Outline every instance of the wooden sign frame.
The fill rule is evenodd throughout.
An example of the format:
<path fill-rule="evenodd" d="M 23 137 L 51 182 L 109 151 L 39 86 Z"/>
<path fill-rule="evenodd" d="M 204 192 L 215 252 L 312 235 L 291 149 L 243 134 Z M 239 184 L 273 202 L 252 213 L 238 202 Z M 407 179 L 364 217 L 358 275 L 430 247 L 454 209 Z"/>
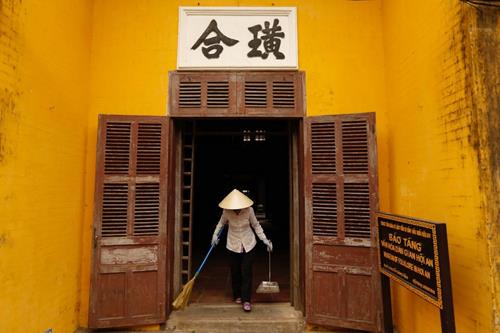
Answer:
<path fill-rule="evenodd" d="M 446 223 L 439 223 L 387 213 L 377 212 L 377 230 L 379 265 L 379 269 L 382 274 L 382 281 L 385 312 L 391 315 L 390 292 L 390 284 L 389 279 L 395 281 L 440 309 L 442 332 L 455 333 L 455 328 L 450 267 L 446 227 Z M 420 282 L 418 277 L 423 277 L 428 284 Z M 384 319 L 392 324 L 392 317 Z"/>
<path fill-rule="evenodd" d="M 278 6 L 262 7 L 207 7 L 203 6 L 187 7 L 180 6 L 179 14 L 177 60 L 177 70 L 184 70 L 294 70 L 298 69 L 297 7 L 282 7 Z M 263 37 L 273 39 L 273 43 L 264 48 Z M 262 36 L 266 30 L 270 31 L 271 35 Z"/>

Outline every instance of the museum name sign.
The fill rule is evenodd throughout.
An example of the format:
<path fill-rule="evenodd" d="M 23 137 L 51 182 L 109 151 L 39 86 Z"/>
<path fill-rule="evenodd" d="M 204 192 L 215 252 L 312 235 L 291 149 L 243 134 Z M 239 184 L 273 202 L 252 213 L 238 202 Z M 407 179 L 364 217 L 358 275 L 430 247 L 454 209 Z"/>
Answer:
<path fill-rule="evenodd" d="M 441 331 L 445 333 L 455 333 L 455 326 L 451 276 L 448 247 L 446 224 L 434 222 L 391 214 L 377 212 L 377 224 L 379 264 L 379 269 L 382 274 L 382 280 L 384 303 L 384 310 L 391 314 L 390 287 L 389 279 L 403 285 L 413 292 L 439 308 L 441 323 Z"/>
<path fill-rule="evenodd" d="M 404 285 L 417 294 L 442 309 L 443 305 L 441 256 L 446 255 L 446 261 L 449 254 L 440 252 L 438 244 L 446 240 L 440 239 L 440 231 L 446 224 L 435 223 L 393 215 L 378 213 L 379 258 L 380 271 L 394 280 Z M 444 228 L 444 235 L 447 234 Z"/>
<path fill-rule="evenodd" d="M 179 7 L 179 27 L 177 69 L 182 70 L 233 69 L 298 69 L 296 7 Z"/>

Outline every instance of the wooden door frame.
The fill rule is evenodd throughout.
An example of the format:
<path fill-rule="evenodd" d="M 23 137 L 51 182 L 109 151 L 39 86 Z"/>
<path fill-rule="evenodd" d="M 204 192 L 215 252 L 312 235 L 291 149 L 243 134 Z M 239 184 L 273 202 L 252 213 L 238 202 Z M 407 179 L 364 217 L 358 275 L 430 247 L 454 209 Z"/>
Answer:
<path fill-rule="evenodd" d="M 182 251 L 182 199 L 183 171 L 182 162 L 183 134 L 184 129 L 181 125 L 183 121 L 195 121 L 195 118 L 174 118 L 172 122 L 172 130 L 174 143 L 174 147 L 172 149 L 172 166 L 171 173 L 173 177 L 172 183 L 174 188 L 175 198 L 172 203 L 173 207 L 173 215 L 172 220 L 175 222 L 172 224 L 173 232 L 173 237 L 171 245 L 172 249 L 172 279 L 171 283 L 172 295 L 176 295 L 181 291 L 182 285 L 182 265 L 181 261 Z"/>
<path fill-rule="evenodd" d="M 301 137 L 302 117 L 284 119 L 271 117 L 246 117 L 241 120 L 274 120 L 287 121 L 289 125 L 288 140 L 288 147 L 290 152 L 289 163 L 289 198 L 290 267 L 290 303 L 298 310 L 304 312 L 305 306 L 304 279 L 304 258 L 303 251 L 304 247 L 303 226 L 301 222 L 302 210 L 301 206 L 302 170 Z M 172 117 L 171 134 L 172 138 L 170 172 L 174 188 L 175 198 L 172 202 L 172 216 L 170 221 L 174 221 L 171 225 L 172 231 L 169 246 L 169 257 L 172 261 L 170 273 L 172 277 L 170 287 L 171 295 L 177 295 L 182 288 L 181 275 L 181 244 L 182 204 L 181 200 L 182 182 L 181 168 L 182 140 L 182 121 L 192 121 L 204 119 L 209 119 L 209 117 L 194 117 L 190 118 L 182 117 Z M 217 120 L 236 119 L 236 117 L 218 117 Z"/>
<path fill-rule="evenodd" d="M 290 198 L 290 283 L 291 289 L 290 302 L 295 309 L 305 314 L 305 295 L 304 288 L 305 284 L 304 277 L 304 244 L 302 216 L 303 211 L 302 206 L 302 196 L 303 158 L 301 141 L 302 119 L 297 120 L 289 123 L 289 141 L 290 161 L 289 170 L 290 184 L 289 186 Z"/>
<path fill-rule="evenodd" d="M 181 269 L 180 265 L 181 233 L 181 191 L 182 183 L 180 163 L 181 163 L 182 134 L 177 124 L 179 120 L 214 119 L 240 119 L 281 120 L 293 123 L 293 130 L 289 134 L 290 164 L 289 162 L 290 178 L 289 184 L 290 198 L 289 204 L 290 208 L 290 280 L 291 290 L 290 301 L 295 308 L 305 313 L 305 270 L 303 211 L 303 154 L 302 139 L 303 119 L 306 115 L 306 104 L 305 71 L 169 71 L 169 86 L 168 113 L 171 119 L 171 145 L 170 172 L 175 200 L 171 200 L 170 217 L 173 222 L 170 226 L 169 253 L 171 281 L 169 288 L 171 297 L 175 296 L 181 289 Z M 253 109 L 251 105 L 246 105 L 245 96 L 245 84 L 247 78 L 262 80 L 266 82 L 267 90 L 267 101 L 262 109 Z M 213 108 L 207 108 L 209 81 L 220 81 L 227 81 L 228 104 Z M 274 103 L 274 81 L 279 82 L 293 82 L 293 91 L 286 90 L 294 95 L 292 107 Z M 183 100 L 188 103 L 184 106 L 180 95 L 182 81 L 197 85 L 199 89 L 198 103 L 188 105 L 195 100 Z M 277 88 L 278 96 L 281 91 Z"/>
<path fill-rule="evenodd" d="M 172 310 L 172 302 L 174 298 L 177 295 L 172 288 L 173 284 L 173 275 L 175 267 L 174 254 L 175 256 L 174 249 L 175 238 L 177 233 L 175 229 L 175 218 L 177 199 L 177 192 L 175 192 L 174 199 L 169 195 L 168 200 L 167 232 L 167 241 L 166 258 L 167 262 L 166 267 L 166 273 L 170 279 L 166 279 L 168 285 L 164 288 L 168 291 L 166 301 L 166 319 L 168 320 L 169 315 Z M 176 138 L 176 129 L 174 119 L 170 116 L 169 125 L 169 148 L 168 178 L 168 185 L 176 187 L 176 175 L 174 171 L 177 171 L 176 164 L 177 163 L 176 154 L 177 145 Z"/>

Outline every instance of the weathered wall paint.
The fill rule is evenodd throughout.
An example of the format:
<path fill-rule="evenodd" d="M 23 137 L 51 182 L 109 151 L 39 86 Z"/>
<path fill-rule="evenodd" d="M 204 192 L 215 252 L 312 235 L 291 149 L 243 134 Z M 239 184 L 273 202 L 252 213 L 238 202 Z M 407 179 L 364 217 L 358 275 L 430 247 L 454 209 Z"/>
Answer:
<path fill-rule="evenodd" d="M 90 268 L 92 211 L 94 180 L 97 115 L 101 113 L 116 114 L 165 115 L 167 111 L 168 71 L 176 69 L 178 6 L 187 6 L 296 6 L 298 15 L 299 67 L 306 72 L 308 115 L 366 112 L 377 112 L 379 151 L 380 189 L 382 193 L 387 192 L 387 133 L 385 117 L 385 100 L 381 10 L 381 0 L 365 1 L 257 1 L 169 1 L 157 0 L 145 1 L 133 0 L 127 1 L 109 0 L 95 2 L 92 45 L 91 94 L 89 120 L 89 129 L 85 207 L 85 221 L 83 237 L 82 268 L 81 324 L 86 326 L 88 313 L 88 299 Z M 387 207 L 389 195 L 383 195 L 381 205 Z"/>
<path fill-rule="evenodd" d="M 494 332 L 500 332 L 500 194 L 500 9 L 490 7 L 473 7 L 469 6 L 464 8 L 464 17 L 462 21 L 462 30 L 465 36 L 464 45 L 467 74 L 466 80 L 470 95 L 471 115 L 471 132 L 470 143 L 474 149 L 479 166 L 480 178 L 479 177 L 482 203 L 483 224 L 482 237 L 486 242 L 488 249 L 492 283 L 491 294 L 493 301 L 493 328 Z"/>
<path fill-rule="evenodd" d="M 498 249 L 492 244 L 498 244 L 498 177 L 498 141 L 495 147 L 488 146 L 492 139 L 498 140 L 498 22 L 498 10 L 477 9 L 461 2 L 452 0 L 429 1 L 384 1 L 383 12 L 389 137 L 390 207 L 393 212 L 447 223 L 457 332 L 494 332 L 494 297 L 492 265 L 498 265 Z M 439 332 L 440 328 L 438 310 L 401 287 L 393 285 L 393 306 L 395 322 L 399 332 Z"/>
<path fill-rule="evenodd" d="M 55 333 L 72 332 L 78 325 L 81 248 L 81 226 L 83 215 L 83 196 L 87 131 L 89 51 L 90 44 L 91 2 L 84 0 L 66 1 L 0 0 L 0 332 L 25 332 L 42 333 L 51 327 Z"/>

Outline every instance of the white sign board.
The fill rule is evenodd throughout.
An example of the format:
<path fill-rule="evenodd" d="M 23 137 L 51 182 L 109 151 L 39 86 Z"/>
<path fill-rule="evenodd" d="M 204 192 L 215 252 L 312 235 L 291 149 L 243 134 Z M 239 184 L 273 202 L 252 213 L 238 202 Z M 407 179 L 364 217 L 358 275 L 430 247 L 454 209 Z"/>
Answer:
<path fill-rule="evenodd" d="M 177 63 L 177 69 L 182 70 L 221 69 L 298 69 L 296 7 L 179 7 L 179 25 Z"/>

